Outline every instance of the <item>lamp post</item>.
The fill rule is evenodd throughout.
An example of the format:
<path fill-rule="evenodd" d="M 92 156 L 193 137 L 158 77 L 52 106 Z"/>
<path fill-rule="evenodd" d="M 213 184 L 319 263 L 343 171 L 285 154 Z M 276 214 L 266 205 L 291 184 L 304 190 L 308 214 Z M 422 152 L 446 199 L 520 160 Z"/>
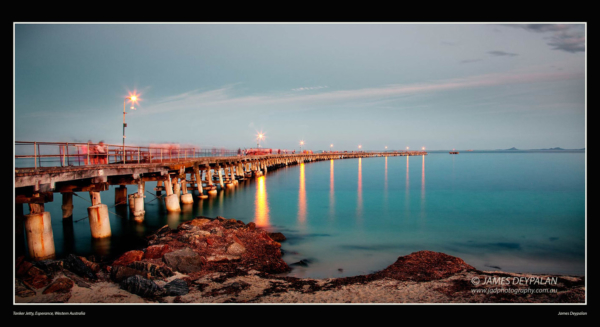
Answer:
<path fill-rule="evenodd" d="M 386 151 L 388 147 L 389 146 L 385 146 Z"/>
<path fill-rule="evenodd" d="M 300 153 L 302 153 L 302 146 L 304 143 L 304 141 L 300 141 Z"/>
<path fill-rule="evenodd" d="M 332 152 L 332 150 L 333 144 L 330 144 L 330 152 Z"/>
<path fill-rule="evenodd" d="M 128 97 L 127 96 L 124 100 L 123 115 L 123 162 L 125 165 L 125 157 L 126 159 L 125 150 L 125 137 L 126 139 L 125 133 L 125 129 L 127 126 L 126 122 L 125 121 L 125 117 L 126 113 L 125 106 L 128 99 L 134 104 L 137 100 L 137 96 L 136 95 L 132 95 Z M 131 109 L 134 110 L 136 109 L 132 106 Z"/>
<path fill-rule="evenodd" d="M 261 133 L 259 133 L 257 137 L 257 148 L 261 147 L 259 145 L 260 140 L 264 138 L 264 135 Z"/>

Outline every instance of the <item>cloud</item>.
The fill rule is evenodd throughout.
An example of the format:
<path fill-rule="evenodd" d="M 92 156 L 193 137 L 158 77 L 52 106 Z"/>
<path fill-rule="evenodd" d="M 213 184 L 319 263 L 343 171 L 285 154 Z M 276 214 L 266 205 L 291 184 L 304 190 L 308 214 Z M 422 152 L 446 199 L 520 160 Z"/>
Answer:
<path fill-rule="evenodd" d="M 318 86 L 314 87 L 303 87 L 292 89 L 292 91 L 303 91 L 312 90 L 328 88 L 328 86 Z"/>
<path fill-rule="evenodd" d="M 326 91 L 317 93 L 289 92 L 265 95 L 246 95 L 238 96 L 232 86 L 202 92 L 198 90 L 167 97 L 147 107 L 138 114 L 149 114 L 181 110 L 245 110 L 249 108 L 258 108 L 284 110 L 297 110 L 301 108 L 314 108 L 315 106 L 356 104 L 361 101 L 385 100 L 423 93 L 431 93 L 474 88 L 488 87 L 500 85 L 530 83 L 583 78 L 583 72 L 570 73 L 555 71 L 551 73 L 519 72 L 500 73 L 481 75 L 422 83 L 385 85 L 376 87 L 348 90 Z M 280 109 L 284 105 L 289 109 Z"/>
<path fill-rule="evenodd" d="M 548 37 L 544 38 L 548 40 L 547 44 L 555 50 L 561 50 L 573 53 L 585 51 L 585 25 L 581 24 L 506 24 L 505 26 L 524 29 L 531 32 L 540 33 L 553 33 Z"/>
<path fill-rule="evenodd" d="M 502 51 L 489 51 L 488 53 L 494 56 L 516 56 L 519 54 L 514 53 L 510 53 Z"/>

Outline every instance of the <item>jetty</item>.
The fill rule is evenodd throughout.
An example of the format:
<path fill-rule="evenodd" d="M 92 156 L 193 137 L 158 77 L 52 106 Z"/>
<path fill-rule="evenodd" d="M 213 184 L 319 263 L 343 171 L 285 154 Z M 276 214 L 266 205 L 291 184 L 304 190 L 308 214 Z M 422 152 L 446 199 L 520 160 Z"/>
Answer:
<path fill-rule="evenodd" d="M 108 207 L 101 199 L 101 193 L 108 190 L 111 185 L 115 186 L 114 205 L 128 205 L 135 220 L 143 221 L 144 214 L 145 182 L 157 182 L 156 194 L 164 198 L 167 212 L 180 212 L 182 204 L 194 203 L 194 197 L 191 191 L 197 190 L 200 198 L 216 195 L 218 191 L 238 185 L 238 181 L 266 174 L 270 170 L 296 164 L 330 160 L 391 156 L 415 156 L 427 155 L 426 151 L 325 151 L 321 153 L 287 153 L 256 155 L 245 155 L 239 150 L 186 148 L 157 146 L 142 147 L 114 145 L 105 145 L 105 151 L 101 154 L 86 151 L 97 144 L 87 143 L 44 142 L 15 142 L 15 173 L 14 177 L 16 234 L 18 240 L 23 237 L 24 228 L 30 257 L 34 260 L 43 260 L 55 257 L 55 252 L 50 212 L 44 211 L 44 204 L 53 201 L 56 193 L 61 193 L 63 219 L 71 219 L 73 210 L 73 195 L 77 192 L 88 192 L 91 202 L 88 212 L 91 236 L 96 239 L 111 236 Z M 137 192 L 128 195 L 126 185 L 137 185 Z M 24 204 L 29 205 L 29 214 L 24 214 Z"/>

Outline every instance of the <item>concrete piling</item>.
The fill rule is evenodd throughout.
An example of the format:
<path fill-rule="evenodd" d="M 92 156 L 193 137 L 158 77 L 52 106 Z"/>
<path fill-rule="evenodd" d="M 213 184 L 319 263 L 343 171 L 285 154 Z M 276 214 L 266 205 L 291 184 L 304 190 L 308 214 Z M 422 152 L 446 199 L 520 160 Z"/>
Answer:
<path fill-rule="evenodd" d="M 52 227 L 51 224 L 51 217 L 49 212 L 44 212 L 44 204 L 30 204 L 30 214 L 25 216 L 25 226 L 28 249 L 29 254 L 32 259 L 37 261 L 42 260 L 51 259 L 55 257 L 55 250 Z"/>
<path fill-rule="evenodd" d="M 165 198 L 165 204 L 168 212 L 176 212 L 181 211 L 179 197 L 178 199 L 177 195 L 173 193 L 173 188 L 171 185 L 172 181 L 169 176 L 165 181 L 165 187 L 167 194 Z"/>
<path fill-rule="evenodd" d="M 128 201 L 127 194 L 127 189 L 125 185 L 121 185 L 117 188 L 115 188 L 115 205 L 127 204 L 127 199 Z"/>
<path fill-rule="evenodd" d="M 61 210 L 62 208 L 63 219 L 72 218 L 73 206 L 73 193 L 71 192 L 64 192 L 66 193 L 61 193 L 62 197 L 62 203 Z"/>

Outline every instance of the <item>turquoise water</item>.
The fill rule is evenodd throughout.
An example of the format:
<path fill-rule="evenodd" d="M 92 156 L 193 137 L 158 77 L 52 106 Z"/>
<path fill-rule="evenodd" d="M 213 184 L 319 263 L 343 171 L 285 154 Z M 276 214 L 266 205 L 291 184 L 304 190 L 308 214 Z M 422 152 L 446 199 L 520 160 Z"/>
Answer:
<path fill-rule="evenodd" d="M 282 233 L 289 239 L 282 243 L 283 259 L 290 264 L 307 258 L 309 265 L 294 267 L 291 276 L 320 278 L 359 275 L 381 270 L 395 261 L 397 257 L 421 250 L 439 251 L 459 257 L 481 270 L 584 275 L 585 268 L 585 153 L 462 153 L 458 155 L 435 153 L 428 156 L 349 159 L 308 163 L 269 171 L 266 176 L 243 182 L 233 190 L 224 190 L 214 197 L 183 207 L 183 213 L 168 214 L 163 203 L 147 192 L 145 221 L 139 223 L 129 218 L 127 205 L 110 208 L 114 203 L 114 189 L 102 193 L 102 202 L 108 205 L 113 236 L 106 241 L 91 240 L 87 212 L 89 194 L 79 193 L 84 199 L 75 196 L 73 223 L 62 223 L 60 194 L 56 194 L 54 202 L 46 204 L 46 210 L 51 212 L 57 257 L 72 253 L 113 255 L 146 245 L 143 238 L 165 224 L 175 228 L 180 222 L 199 216 L 235 218 L 247 222 L 254 221 L 258 226 Z M 146 183 L 146 189 L 152 193 L 156 183 Z M 130 185 L 127 193 L 134 193 L 137 187 Z"/>

